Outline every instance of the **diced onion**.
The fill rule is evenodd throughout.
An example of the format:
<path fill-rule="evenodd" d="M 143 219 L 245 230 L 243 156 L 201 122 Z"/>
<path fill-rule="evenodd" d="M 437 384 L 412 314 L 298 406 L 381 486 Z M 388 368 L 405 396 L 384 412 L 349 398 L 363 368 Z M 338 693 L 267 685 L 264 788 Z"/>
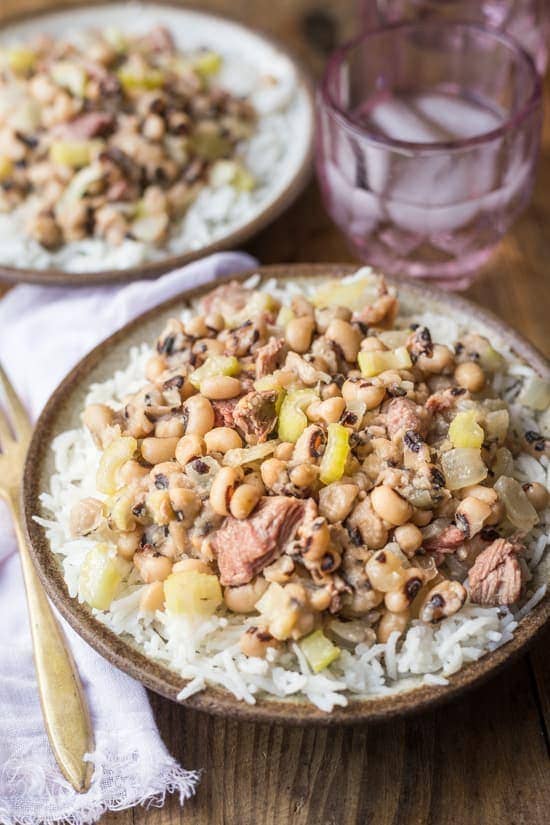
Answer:
<path fill-rule="evenodd" d="M 224 465 L 234 467 L 250 464 L 260 461 L 273 453 L 276 447 L 280 442 L 277 438 L 257 445 L 243 448 L 236 448 L 228 450 L 225 454 L 223 460 Z"/>
<path fill-rule="evenodd" d="M 531 409 L 538 411 L 544 411 L 550 406 L 550 382 L 539 378 L 536 376 L 530 376 L 525 382 L 521 392 L 518 397 L 518 401 Z"/>
<path fill-rule="evenodd" d="M 441 463 L 448 489 L 455 490 L 478 483 L 485 479 L 487 475 L 487 468 L 483 461 L 479 450 L 474 448 L 457 448 L 444 453 L 441 458 Z"/>
<path fill-rule="evenodd" d="M 538 522 L 538 515 L 518 481 L 510 477 L 505 476 L 501 476 L 494 485 L 495 489 L 498 493 L 501 500 L 505 507 L 507 516 L 510 522 L 519 529 L 527 532 L 533 528 Z"/>

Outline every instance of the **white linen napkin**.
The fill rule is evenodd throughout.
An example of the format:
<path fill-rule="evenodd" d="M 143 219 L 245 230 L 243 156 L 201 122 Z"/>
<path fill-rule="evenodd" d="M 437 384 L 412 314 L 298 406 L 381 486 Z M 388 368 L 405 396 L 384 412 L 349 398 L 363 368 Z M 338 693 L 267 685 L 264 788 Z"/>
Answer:
<path fill-rule="evenodd" d="M 200 774 L 182 769 L 170 755 L 161 740 L 143 686 L 105 662 L 63 622 L 88 699 L 95 735 L 95 751 L 90 757 L 96 767 L 90 791 L 79 796 L 63 778 L 54 761 L 43 726 L 36 685 L 22 579 L 9 517 L 2 503 L 0 518 L 0 819 L 1 825 L 39 825 L 60 822 L 79 825 L 96 821 L 106 811 L 124 809 L 140 803 L 162 805 L 167 792 L 178 792 L 181 803 L 193 793 Z M 0 302 L 0 359 L 33 419 L 67 371 L 92 347 L 131 318 L 188 287 L 199 285 L 220 276 L 255 266 L 256 261 L 243 253 L 216 254 L 152 281 L 142 281 L 124 286 L 73 289 L 18 286 Z"/>

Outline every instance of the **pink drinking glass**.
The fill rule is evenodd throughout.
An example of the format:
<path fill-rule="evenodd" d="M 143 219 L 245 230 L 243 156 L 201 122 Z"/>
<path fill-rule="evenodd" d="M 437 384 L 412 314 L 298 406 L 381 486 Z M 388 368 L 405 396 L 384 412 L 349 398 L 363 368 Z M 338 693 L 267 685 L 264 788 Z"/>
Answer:
<path fill-rule="evenodd" d="M 316 164 L 324 201 L 330 214 L 365 261 L 390 273 L 430 279 L 448 288 L 458 289 L 468 287 L 496 244 L 530 200 L 541 131 L 541 84 L 532 59 L 512 38 L 476 24 L 429 21 L 418 23 L 404 23 L 365 33 L 336 51 L 329 61 L 318 95 Z"/>
<path fill-rule="evenodd" d="M 375 29 L 388 24 L 436 17 L 440 19 L 477 22 L 496 29 L 514 37 L 532 57 L 540 73 L 544 74 L 547 62 L 550 37 L 550 0 L 363 0 L 362 7 L 363 22 L 366 29 Z"/>

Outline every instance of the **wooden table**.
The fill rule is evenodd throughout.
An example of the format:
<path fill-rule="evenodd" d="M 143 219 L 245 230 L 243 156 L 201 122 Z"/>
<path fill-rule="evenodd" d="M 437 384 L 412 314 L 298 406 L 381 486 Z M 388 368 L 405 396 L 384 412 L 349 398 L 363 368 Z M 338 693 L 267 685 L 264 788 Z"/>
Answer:
<path fill-rule="evenodd" d="M 550 636 L 548 631 L 525 657 L 494 680 L 449 705 L 413 718 L 377 726 L 318 730 L 230 722 L 191 712 L 152 694 L 151 698 L 160 731 L 170 751 L 184 766 L 204 771 L 196 797 L 181 809 L 176 798 L 170 796 L 162 809 L 135 809 L 103 817 L 102 825 L 177 825 L 288 825 L 495 825 L 541 825 L 550 821 Z M 483 278 L 467 293 L 482 304 L 490 307 L 549 354 L 550 228 L 550 85 L 547 81 L 545 138 L 533 203 L 495 254 Z M 211 0 L 200 5 L 231 13 L 278 36 L 294 49 L 316 74 L 320 72 L 328 50 L 357 29 L 357 8 L 353 0 Z M 246 247 L 264 263 L 349 260 L 351 255 L 344 239 L 324 212 L 317 187 L 313 182 L 290 210 Z M 41 0 L 1 0 L 2 13 L 45 5 Z"/>

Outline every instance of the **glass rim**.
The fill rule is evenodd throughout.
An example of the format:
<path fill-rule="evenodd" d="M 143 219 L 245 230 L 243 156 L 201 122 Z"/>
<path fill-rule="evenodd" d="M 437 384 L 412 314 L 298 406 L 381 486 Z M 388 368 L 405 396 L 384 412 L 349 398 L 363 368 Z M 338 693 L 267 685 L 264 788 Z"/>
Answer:
<path fill-rule="evenodd" d="M 491 28 L 471 21 L 443 21 L 435 20 L 407 21 L 388 24 L 363 33 L 339 46 L 329 58 L 319 86 L 319 93 L 324 103 L 335 117 L 344 127 L 380 147 L 422 152 L 431 152 L 467 149 L 496 140 L 517 127 L 540 105 L 542 97 L 542 81 L 531 56 L 514 37 Z M 459 138 L 441 141 L 410 141 L 382 136 L 357 123 L 350 115 L 347 109 L 342 108 L 336 101 L 330 87 L 334 75 L 354 49 L 376 36 L 387 32 L 420 29 L 424 30 L 428 27 L 442 29 L 459 28 L 481 33 L 501 43 L 525 65 L 531 80 L 532 88 L 521 107 L 496 128 L 468 138 Z"/>

